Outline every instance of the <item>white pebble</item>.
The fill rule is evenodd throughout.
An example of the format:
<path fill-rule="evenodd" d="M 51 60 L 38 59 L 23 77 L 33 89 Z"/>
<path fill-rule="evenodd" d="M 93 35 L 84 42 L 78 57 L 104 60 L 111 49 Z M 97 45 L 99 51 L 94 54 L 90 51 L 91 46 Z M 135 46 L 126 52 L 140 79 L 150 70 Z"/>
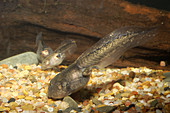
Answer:
<path fill-rule="evenodd" d="M 3 96 L 2 101 L 3 103 L 7 103 L 8 101 L 8 99 L 4 97 Z"/>
<path fill-rule="evenodd" d="M 104 100 L 104 104 L 107 105 L 113 105 L 113 103 L 109 100 Z"/>
<path fill-rule="evenodd" d="M 46 96 L 46 93 L 41 92 L 39 95 L 41 96 L 39 97 L 43 97 Z"/>
<path fill-rule="evenodd" d="M 119 86 L 118 87 L 121 89 L 119 90 L 123 90 L 124 86 L 120 85 L 122 84 L 116 83 L 112 85 L 114 86 L 113 87 Z"/>
<path fill-rule="evenodd" d="M 162 113 L 162 111 L 158 109 L 157 108 L 156 113 Z"/>
<path fill-rule="evenodd" d="M 135 78 L 134 77 L 133 82 L 137 82 L 141 79 L 138 78 Z"/>
<path fill-rule="evenodd" d="M 116 94 L 118 91 L 119 90 L 115 88 L 113 90 L 112 88 L 112 92 L 114 93 L 115 96 Z"/>
<path fill-rule="evenodd" d="M 45 80 L 45 76 L 43 76 L 42 75 L 41 80 Z"/>
<path fill-rule="evenodd" d="M 164 61 L 160 61 L 160 66 L 162 66 L 162 67 L 166 66 L 166 62 Z"/>
<path fill-rule="evenodd" d="M 56 106 L 57 106 L 61 103 L 60 99 L 59 101 L 55 101 Z"/>
<path fill-rule="evenodd" d="M 152 81 L 150 78 L 146 77 L 145 80 L 148 81 Z"/>
<path fill-rule="evenodd" d="M 146 93 L 150 96 L 152 96 L 154 95 L 150 93 Z"/>
<path fill-rule="evenodd" d="M 156 79 L 155 82 L 160 82 L 160 79 Z"/>
<path fill-rule="evenodd" d="M 151 88 L 144 88 L 144 91 L 150 92 L 151 90 Z"/>
<path fill-rule="evenodd" d="M 131 100 L 135 98 L 134 94 L 133 96 L 132 96 L 128 99 Z"/>
<path fill-rule="evenodd" d="M 49 107 L 48 110 L 49 112 L 53 112 L 53 107 Z"/>
<path fill-rule="evenodd" d="M 163 87 L 163 83 L 161 82 L 156 85 L 160 88 Z"/>
<path fill-rule="evenodd" d="M 15 101 L 19 106 L 21 104 L 21 100 L 19 99 Z"/>
<path fill-rule="evenodd" d="M 121 74 L 125 75 L 129 75 L 128 71 L 124 70 L 125 71 L 121 71 Z"/>
<path fill-rule="evenodd" d="M 41 83 L 39 82 L 36 84 L 38 85 L 38 89 L 41 89 L 42 87 Z"/>
<path fill-rule="evenodd" d="M 170 94 L 169 94 L 165 96 L 167 97 L 165 98 L 170 98 Z"/>

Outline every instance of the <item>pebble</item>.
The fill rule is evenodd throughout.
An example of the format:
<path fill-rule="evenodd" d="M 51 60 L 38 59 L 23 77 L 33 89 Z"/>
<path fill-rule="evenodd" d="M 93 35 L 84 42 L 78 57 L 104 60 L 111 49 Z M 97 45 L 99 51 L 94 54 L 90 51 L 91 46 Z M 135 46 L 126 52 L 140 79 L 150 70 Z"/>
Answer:
<path fill-rule="evenodd" d="M 152 112 L 160 113 L 165 111 L 169 111 L 170 93 L 169 87 L 170 83 L 166 82 L 165 79 L 169 78 L 169 72 L 165 72 L 161 70 L 154 70 L 143 67 L 137 68 L 132 68 L 112 69 L 110 68 L 97 70 L 96 68 L 94 71 L 94 75 L 92 75 L 89 82 L 86 87 L 88 90 L 84 93 L 78 93 L 79 97 L 74 100 L 69 95 L 62 100 L 56 100 L 48 99 L 47 95 L 49 80 L 59 73 L 52 70 L 48 70 L 44 71 L 41 70 L 41 65 L 28 65 L 18 64 L 15 68 L 11 66 L 5 65 L 0 65 L 0 79 L 4 79 L 0 81 L 0 111 L 19 112 L 24 112 L 22 113 L 31 112 L 35 113 L 35 111 L 43 113 L 50 112 L 78 112 L 82 113 L 85 112 L 89 113 L 90 112 L 99 113 L 103 109 L 113 109 L 110 111 L 114 113 L 118 113 L 122 112 L 120 109 L 121 104 L 123 109 L 128 111 L 122 111 L 125 112 L 131 113 L 138 112 Z"/>
<path fill-rule="evenodd" d="M 151 101 L 150 104 L 151 107 L 155 107 L 158 102 L 158 101 L 159 100 L 155 99 Z"/>
<path fill-rule="evenodd" d="M 8 99 L 4 97 L 3 96 L 2 101 L 3 103 L 7 103 L 8 101 Z"/>
<path fill-rule="evenodd" d="M 74 109 L 78 108 L 78 104 L 69 96 L 65 96 L 67 97 L 64 97 L 63 101 L 69 104 L 69 107 L 72 107 Z"/>
<path fill-rule="evenodd" d="M 130 95 L 130 93 L 122 93 L 121 96 L 124 97 L 129 97 Z"/>
<path fill-rule="evenodd" d="M 135 78 L 134 77 L 133 82 L 137 82 L 141 79 L 138 78 Z"/>
<path fill-rule="evenodd" d="M 14 102 L 10 102 L 9 105 L 10 108 L 14 110 L 17 106 L 18 108 L 18 104 Z"/>
<path fill-rule="evenodd" d="M 33 100 L 33 97 L 27 96 L 26 95 L 25 100 Z"/>
<path fill-rule="evenodd" d="M 53 110 L 53 107 L 49 107 L 48 110 L 48 112 L 53 112 L 54 108 Z"/>
<path fill-rule="evenodd" d="M 116 108 L 115 106 L 109 106 L 106 105 L 102 106 L 100 108 L 100 106 L 96 108 L 96 111 L 98 111 L 102 113 L 106 112 L 107 113 L 114 111 Z"/>
<path fill-rule="evenodd" d="M 103 103 L 96 98 L 93 98 L 92 101 L 95 105 L 101 105 Z"/>
<path fill-rule="evenodd" d="M 8 102 L 8 103 L 13 102 L 15 102 L 15 98 L 10 98 Z"/>
<path fill-rule="evenodd" d="M 63 111 L 69 107 L 69 103 L 65 102 L 61 102 L 59 105 L 59 109 L 63 110 Z"/>
<path fill-rule="evenodd" d="M 162 113 L 162 111 L 158 109 L 156 109 L 156 113 Z"/>
<path fill-rule="evenodd" d="M 135 75 L 135 72 L 131 71 L 129 74 L 129 77 L 133 79 L 134 79 Z"/>

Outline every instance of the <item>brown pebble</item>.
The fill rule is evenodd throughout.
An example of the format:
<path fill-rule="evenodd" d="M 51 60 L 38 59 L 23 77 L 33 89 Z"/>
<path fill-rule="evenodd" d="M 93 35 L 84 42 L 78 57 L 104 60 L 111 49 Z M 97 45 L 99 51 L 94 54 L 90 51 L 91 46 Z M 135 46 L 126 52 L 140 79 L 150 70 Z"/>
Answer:
<path fill-rule="evenodd" d="M 8 65 L 4 64 L 1 64 L 2 68 L 8 68 Z"/>
<path fill-rule="evenodd" d="M 127 107 L 132 103 L 130 101 L 126 101 L 125 104 L 126 108 Z"/>
<path fill-rule="evenodd" d="M 135 72 L 132 71 L 129 73 L 129 77 L 133 79 L 135 76 Z"/>
<path fill-rule="evenodd" d="M 12 87 L 13 83 L 11 82 L 6 82 L 5 85 L 5 87 Z"/>
<path fill-rule="evenodd" d="M 137 95 L 139 93 L 135 91 L 132 91 L 131 94 L 133 95 Z"/>
<path fill-rule="evenodd" d="M 84 101 L 83 102 L 83 106 L 87 106 L 89 102 L 86 100 Z"/>

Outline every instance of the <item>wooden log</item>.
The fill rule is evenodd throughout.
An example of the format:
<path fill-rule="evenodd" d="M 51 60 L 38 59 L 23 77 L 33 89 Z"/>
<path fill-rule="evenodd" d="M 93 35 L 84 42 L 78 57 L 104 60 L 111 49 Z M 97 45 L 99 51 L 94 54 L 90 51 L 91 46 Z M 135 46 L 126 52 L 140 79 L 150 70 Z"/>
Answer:
<path fill-rule="evenodd" d="M 141 66 L 145 66 L 157 69 L 170 69 L 170 12 L 166 11 L 162 11 L 157 9 L 140 5 L 136 5 L 122 0 L 75 0 L 64 0 L 60 1 L 56 0 L 6 0 L 4 1 L 0 1 L 0 40 L 1 44 L 0 53 L 0 60 L 10 56 L 27 51 L 36 51 L 35 40 L 37 33 L 41 31 L 43 32 L 43 37 L 46 43 L 54 49 L 56 49 L 62 41 L 68 38 L 73 39 L 77 41 L 78 48 L 76 53 L 72 56 L 67 58 L 65 62 L 71 63 L 84 51 L 99 40 L 101 38 L 116 29 L 121 27 L 128 26 L 141 26 L 146 27 L 151 26 L 162 25 L 157 36 L 152 41 L 148 42 L 140 47 L 134 48 L 126 52 L 122 58 L 112 65 L 118 67 L 134 66 L 137 67 Z M 159 66 L 160 61 L 165 61 L 168 65 L 164 67 Z"/>

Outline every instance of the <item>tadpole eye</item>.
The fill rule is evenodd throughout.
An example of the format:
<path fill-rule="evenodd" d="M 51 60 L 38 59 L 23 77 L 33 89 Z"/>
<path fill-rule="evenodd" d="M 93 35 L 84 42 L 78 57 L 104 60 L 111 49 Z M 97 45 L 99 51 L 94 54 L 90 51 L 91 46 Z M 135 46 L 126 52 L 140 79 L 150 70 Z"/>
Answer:
<path fill-rule="evenodd" d="M 61 56 L 60 52 L 59 54 L 56 55 L 57 58 L 60 58 Z"/>

